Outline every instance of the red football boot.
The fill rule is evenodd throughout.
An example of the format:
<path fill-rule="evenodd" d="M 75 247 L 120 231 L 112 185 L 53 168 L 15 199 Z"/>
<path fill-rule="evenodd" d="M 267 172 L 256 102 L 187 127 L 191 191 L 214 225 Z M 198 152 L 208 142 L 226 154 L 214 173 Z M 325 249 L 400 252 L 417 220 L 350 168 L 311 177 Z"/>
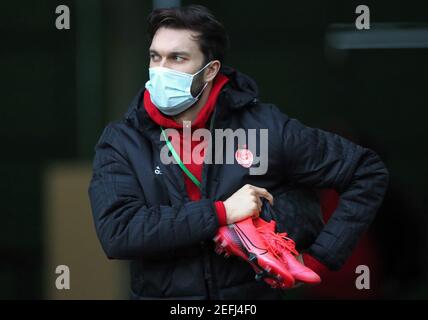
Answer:
<path fill-rule="evenodd" d="M 218 232 L 214 239 L 217 245 L 215 250 L 219 254 L 225 252 L 226 255 L 232 255 L 240 257 L 251 264 L 257 274 L 255 279 L 268 278 L 273 281 L 267 281 L 272 287 L 289 288 L 294 286 L 294 279 L 282 262 L 273 255 L 267 248 L 264 240 L 256 229 L 252 218 L 249 218 L 227 226 L 220 227 Z"/>
<path fill-rule="evenodd" d="M 287 233 L 275 233 L 275 228 L 276 224 L 274 220 L 267 222 L 260 218 L 254 220 L 254 224 L 261 235 L 264 239 L 267 247 L 272 254 L 283 262 L 287 266 L 288 270 L 297 282 L 298 281 L 310 284 L 317 284 L 321 282 L 321 278 L 313 271 L 299 262 L 296 258 L 299 254 L 295 248 L 295 242 L 291 239 L 287 237 Z"/>

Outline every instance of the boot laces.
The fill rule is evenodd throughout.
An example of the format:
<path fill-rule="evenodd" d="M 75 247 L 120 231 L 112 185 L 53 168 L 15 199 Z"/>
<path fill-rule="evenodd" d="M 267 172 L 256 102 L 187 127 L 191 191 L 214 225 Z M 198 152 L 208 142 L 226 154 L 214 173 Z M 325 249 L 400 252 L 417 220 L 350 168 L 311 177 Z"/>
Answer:
<path fill-rule="evenodd" d="M 273 253 L 277 258 L 281 256 L 283 251 L 287 250 L 296 256 L 299 254 L 295 247 L 295 242 L 290 238 L 289 238 L 287 233 L 276 233 L 272 231 L 267 231 L 265 228 L 261 227 L 256 230 L 261 234 L 262 234 L 268 247 L 269 251 Z"/>

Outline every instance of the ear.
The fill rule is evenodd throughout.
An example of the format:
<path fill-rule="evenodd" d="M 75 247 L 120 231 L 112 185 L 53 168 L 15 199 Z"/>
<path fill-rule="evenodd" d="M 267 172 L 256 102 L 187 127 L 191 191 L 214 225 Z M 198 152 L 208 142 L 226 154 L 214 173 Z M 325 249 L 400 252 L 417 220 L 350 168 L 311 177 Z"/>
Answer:
<path fill-rule="evenodd" d="M 221 62 L 218 60 L 213 60 L 207 68 L 206 67 L 205 74 L 205 82 L 209 82 L 213 80 L 215 78 L 219 71 L 221 67 Z"/>

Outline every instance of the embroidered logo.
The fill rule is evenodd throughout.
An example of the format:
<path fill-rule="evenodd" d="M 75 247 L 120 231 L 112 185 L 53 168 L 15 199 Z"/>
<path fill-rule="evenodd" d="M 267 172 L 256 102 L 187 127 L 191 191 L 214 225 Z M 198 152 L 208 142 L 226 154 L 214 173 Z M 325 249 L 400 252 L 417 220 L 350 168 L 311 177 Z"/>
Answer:
<path fill-rule="evenodd" d="M 247 148 L 244 144 L 242 149 L 238 149 L 235 153 L 235 158 L 238 163 L 239 164 L 244 167 L 247 168 L 248 168 L 252 165 L 253 161 L 253 156 L 252 152 L 248 149 Z"/>
<path fill-rule="evenodd" d="M 156 166 L 156 169 L 154 171 L 155 174 L 159 175 L 163 174 L 162 173 L 159 166 Z"/>

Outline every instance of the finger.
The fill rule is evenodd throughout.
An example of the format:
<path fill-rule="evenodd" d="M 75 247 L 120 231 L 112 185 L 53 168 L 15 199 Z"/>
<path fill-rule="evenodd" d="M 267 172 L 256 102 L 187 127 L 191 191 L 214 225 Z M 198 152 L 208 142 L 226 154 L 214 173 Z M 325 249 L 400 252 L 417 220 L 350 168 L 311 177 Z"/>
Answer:
<path fill-rule="evenodd" d="M 256 201 L 259 213 L 262 209 L 262 202 L 260 198 L 261 197 L 256 197 Z"/>
<path fill-rule="evenodd" d="M 255 190 L 258 196 L 260 196 L 267 199 L 272 206 L 273 204 L 273 198 L 272 194 L 269 193 L 266 189 L 257 187 L 256 186 L 252 186 L 253 190 Z"/>
<path fill-rule="evenodd" d="M 252 217 L 255 218 L 257 218 L 260 214 L 262 203 L 259 197 L 258 196 L 254 196 L 252 199 L 253 204 L 254 208 L 252 213 Z"/>

